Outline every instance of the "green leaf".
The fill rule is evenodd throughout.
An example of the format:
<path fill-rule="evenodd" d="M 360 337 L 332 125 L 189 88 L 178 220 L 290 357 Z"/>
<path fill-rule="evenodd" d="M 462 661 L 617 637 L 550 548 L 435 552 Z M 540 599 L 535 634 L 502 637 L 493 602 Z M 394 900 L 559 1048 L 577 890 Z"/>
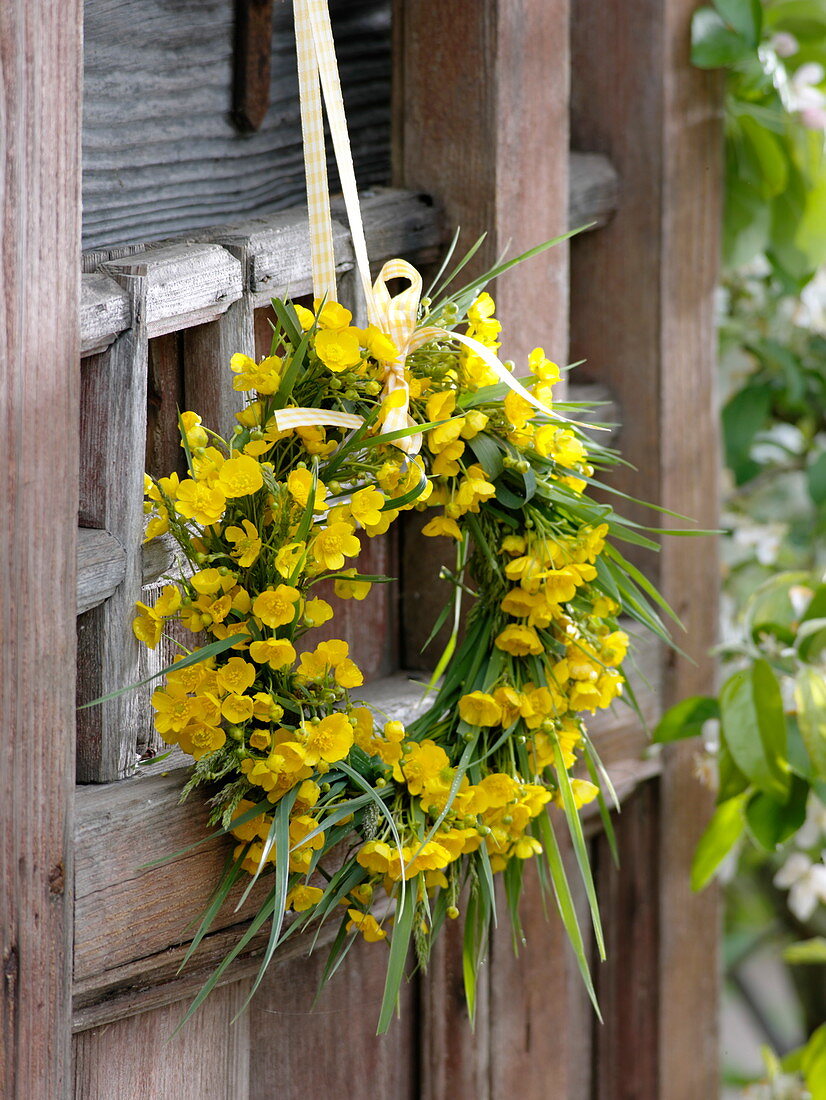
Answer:
<path fill-rule="evenodd" d="M 818 936 L 804 941 L 800 941 L 789 945 L 782 951 L 784 961 L 792 965 L 821 965 L 826 964 L 826 937 Z"/>
<path fill-rule="evenodd" d="M 734 32 L 746 40 L 755 50 L 760 43 L 762 31 L 763 18 L 761 0 L 713 0 L 714 7 L 725 22 Z"/>
<path fill-rule="evenodd" d="M 727 25 L 723 18 L 711 7 L 702 7 L 695 12 L 692 21 L 692 46 L 691 59 L 693 64 L 699 68 L 712 69 L 730 66 L 753 54 L 753 48 L 749 41 Z"/>
<path fill-rule="evenodd" d="M 770 666 L 764 659 L 758 659 L 748 668 L 735 673 L 723 686 L 719 696 L 721 715 L 722 735 L 737 765 L 752 783 L 765 793 L 781 801 L 785 800 L 789 787 L 789 774 L 787 762 L 787 739 L 786 724 L 780 687 Z"/>
<path fill-rule="evenodd" d="M 778 138 L 769 130 L 762 126 L 747 114 L 740 118 L 740 127 L 743 144 L 738 150 L 740 169 L 744 176 L 760 193 L 763 198 L 769 199 L 782 192 L 787 182 L 789 161 L 783 146 Z"/>
<path fill-rule="evenodd" d="M 420 876 L 416 876 L 407 883 L 407 887 L 398 902 L 392 935 L 384 990 L 377 1030 L 378 1035 L 385 1034 L 389 1027 L 396 1008 L 401 983 L 404 973 L 414 923 Z"/>
<path fill-rule="evenodd" d="M 801 1058 L 801 1069 L 812 1100 L 824 1100 L 826 1096 L 826 1024 L 823 1024 L 814 1032 L 805 1045 Z"/>
<path fill-rule="evenodd" d="M 794 643 L 801 659 L 809 663 L 816 663 L 826 644 L 826 616 L 801 622 Z"/>
<path fill-rule="evenodd" d="M 795 680 L 795 699 L 797 707 L 797 720 L 808 755 L 818 777 L 826 779 L 826 680 L 819 670 L 811 666 L 803 666 L 798 670 Z"/>
<path fill-rule="evenodd" d="M 826 500 L 826 451 L 824 451 L 809 465 L 806 471 L 806 477 L 809 494 L 815 504 L 823 504 Z"/>
<path fill-rule="evenodd" d="M 723 254 L 726 265 L 732 269 L 747 263 L 768 247 L 772 226 L 773 205 L 766 202 L 758 190 L 738 175 L 733 167 L 728 168 L 726 181 L 725 211 L 723 221 Z"/>
<path fill-rule="evenodd" d="M 756 435 L 767 423 L 772 397 L 772 387 L 770 383 L 748 385 L 733 395 L 722 410 L 722 421 L 726 464 L 733 474 L 739 486 L 759 472 L 760 466 L 750 458 L 750 451 Z"/>
<path fill-rule="evenodd" d="M 721 741 L 717 754 L 718 766 L 718 786 L 717 805 L 721 804 L 746 790 L 749 786 L 749 781 L 736 765 L 725 742 Z"/>
<path fill-rule="evenodd" d="M 691 885 L 693 890 L 700 891 L 706 886 L 721 863 L 737 842 L 744 831 L 745 823 L 743 810 L 746 794 L 744 793 L 718 806 L 696 848 L 691 868 Z"/>
<path fill-rule="evenodd" d="M 782 803 L 759 791 L 753 794 L 746 807 L 746 818 L 749 829 L 755 840 L 768 852 L 775 852 L 777 847 L 790 839 L 802 825 L 806 817 L 806 803 L 810 785 L 798 776 L 793 775 L 788 799 Z"/>
<path fill-rule="evenodd" d="M 503 454 L 500 446 L 494 437 L 485 432 L 481 432 L 468 441 L 468 445 L 485 471 L 489 479 L 494 480 L 503 472 Z"/>
<path fill-rule="evenodd" d="M 652 739 L 655 743 L 666 743 L 701 735 L 705 721 L 714 718 L 719 718 L 719 705 L 716 698 L 707 696 L 693 696 L 671 707 L 662 717 L 653 732 Z"/>

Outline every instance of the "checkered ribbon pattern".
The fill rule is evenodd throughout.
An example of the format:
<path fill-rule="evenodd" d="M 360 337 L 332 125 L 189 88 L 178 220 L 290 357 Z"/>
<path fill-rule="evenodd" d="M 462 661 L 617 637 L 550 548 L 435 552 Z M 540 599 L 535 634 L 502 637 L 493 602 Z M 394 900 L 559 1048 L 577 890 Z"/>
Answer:
<path fill-rule="evenodd" d="M 406 356 L 429 341 L 441 336 L 462 343 L 487 364 L 499 380 L 549 417 L 562 419 L 522 386 L 491 350 L 472 338 L 436 327 L 416 328 L 423 280 L 415 268 L 404 260 L 394 258 L 384 265 L 375 283 L 371 283 L 368 255 L 332 33 L 327 0 L 294 0 L 295 26 L 314 294 L 317 299 L 336 300 L 336 274 L 322 109 L 322 96 L 327 113 L 358 272 L 367 307 L 368 320 L 393 339 L 399 354 L 392 362 L 384 363 L 384 399 L 400 391 L 401 397 L 389 401 L 382 426 L 387 433 L 415 426 L 409 415 L 409 388 L 405 375 Z M 362 421 L 358 416 L 326 410 L 297 408 L 278 411 L 275 418 L 280 431 L 295 427 L 325 426 L 357 427 Z M 417 454 L 422 444 L 419 433 L 394 440 L 396 446 L 409 455 Z M 406 278 L 411 285 L 394 296 L 390 294 L 386 283 L 393 278 Z"/>

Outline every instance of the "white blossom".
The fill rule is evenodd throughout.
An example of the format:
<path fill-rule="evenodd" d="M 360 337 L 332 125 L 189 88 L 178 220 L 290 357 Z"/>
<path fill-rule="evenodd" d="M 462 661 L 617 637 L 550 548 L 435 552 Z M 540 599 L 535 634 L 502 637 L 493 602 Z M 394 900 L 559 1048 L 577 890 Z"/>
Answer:
<path fill-rule="evenodd" d="M 816 846 L 826 837 L 826 806 L 817 796 L 814 792 L 810 792 L 807 804 L 806 820 L 797 832 L 795 839 L 797 846 L 804 849 Z"/>
<path fill-rule="evenodd" d="M 787 859 L 783 866 L 774 877 L 774 884 L 783 889 L 789 889 L 788 904 L 791 911 L 801 922 L 806 922 L 812 915 L 819 904 L 826 904 L 826 864 L 822 861 L 815 863 L 803 852 L 794 852 Z"/>

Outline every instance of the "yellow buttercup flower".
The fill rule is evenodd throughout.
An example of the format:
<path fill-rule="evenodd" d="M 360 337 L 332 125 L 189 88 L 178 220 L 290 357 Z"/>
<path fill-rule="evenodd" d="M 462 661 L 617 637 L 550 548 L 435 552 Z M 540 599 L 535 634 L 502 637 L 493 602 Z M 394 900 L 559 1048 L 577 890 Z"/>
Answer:
<path fill-rule="evenodd" d="M 201 417 L 192 411 L 185 411 L 180 414 L 180 426 L 188 447 L 192 451 L 202 447 L 206 447 L 209 439 L 207 432 L 203 427 Z"/>
<path fill-rule="evenodd" d="M 316 724 L 302 723 L 302 728 L 308 736 L 305 746 L 305 759 L 308 764 L 316 764 L 320 761 L 333 763 L 346 757 L 354 742 L 354 730 L 346 715 L 339 713 L 332 713 Z"/>
<path fill-rule="evenodd" d="M 306 508 L 310 492 L 312 488 L 313 476 L 310 470 L 303 467 L 290 472 L 287 478 L 287 490 L 293 498 L 302 508 Z M 319 512 L 326 510 L 327 506 L 325 502 L 327 491 L 326 487 L 319 479 L 316 486 L 313 510 Z"/>
<path fill-rule="evenodd" d="M 543 646 L 534 629 L 528 626 L 513 624 L 508 626 L 496 637 L 495 642 L 496 647 L 510 653 L 515 656 L 537 655 L 543 652 Z"/>
<path fill-rule="evenodd" d="M 316 627 L 322 625 L 333 618 L 333 610 L 330 604 L 326 601 L 320 598 L 313 598 L 305 603 L 302 617 L 305 624 L 310 627 Z"/>
<path fill-rule="evenodd" d="M 268 356 L 258 363 L 247 355 L 241 354 L 236 354 L 231 357 L 230 368 L 237 375 L 233 380 L 233 389 L 242 392 L 253 390 L 266 395 L 271 395 L 277 392 L 281 379 L 282 360 L 276 356 Z"/>
<path fill-rule="evenodd" d="M 257 559 L 263 545 L 257 529 L 249 520 L 243 519 L 241 527 L 231 526 L 225 529 L 224 534 L 228 542 L 234 544 L 230 552 L 232 556 L 242 568 L 249 568 Z"/>
<path fill-rule="evenodd" d="M 216 487 L 228 498 L 238 498 L 254 493 L 263 487 L 263 476 L 260 464 L 253 458 L 247 455 L 242 455 L 226 461 L 219 470 L 216 480 Z"/>
<path fill-rule="evenodd" d="M 358 329 L 345 329 L 338 331 L 328 330 L 318 331 L 315 340 L 315 350 L 320 359 L 328 369 L 335 373 L 358 366 L 362 360 Z"/>
<path fill-rule="evenodd" d="M 274 588 L 268 588 L 253 600 L 252 613 L 265 625 L 273 629 L 286 624 L 293 622 L 296 614 L 296 604 L 301 599 L 299 590 L 291 586 L 280 584 Z"/>
<path fill-rule="evenodd" d="M 285 909 L 292 909 L 296 912 L 303 912 L 317 905 L 323 896 L 323 889 L 307 885 L 299 885 L 294 887 L 288 892 L 285 904 Z"/>
<path fill-rule="evenodd" d="M 296 658 L 296 651 L 292 644 L 287 639 L 268 639 L 251 642 L 249 649 L 251 659 L 260 664 L 267 663 L 272 670 L 278 670 L 292 665 Z"/>
<path fill-rule="evenodd" d="M 385 501 L 385 497 L 379 490 L 372 488 L 365 488 L 354 493 L 350 502 L 350 510 L 353 517 L 365 527 L 378 524 L 381 520 L 381 514 Z"/>
<path fill-rule="evenodd" d="M 223 514 L 226 503 L 226 495 L 218 488 L 212 488 L 207 484 L 188 479 L 180 483 L 175 507 L 178 513 L 188 519 L 192 519 L 203 527 L 219 522 Z"/>
<path fill-rule="evenodd" d="M 306 545 L 302 542 L 291 542 L 280 548 L 275 557 L 275 566 L 278 572 L 286 579 L 292 577 L 299 565 L 299 563 L 306 550 Z"/>
<path fill-rule="evenodd" d="M 451 537 L 459 541 L 463 541 L 463 534 L 457 522 L 453 519 L 446 516 L 437 516 L 428 522 L 422 530 L 422 534 L 429 537 L 437 537 L 442 536 Z"/>
<path fill-rule="evenodd" d="M 338 332 L 348 329 L 352 320 L 352 313 L 338 302 L 332 301 L 327 301 L 318 314 L 318 322 L 319 328 Z M 314 308 L 318 309 L 320 303 L 317 299 L 314 303 Z"/>
<path fill-rule="evenodd" d="M 216 670 L 216 680 L 219 687 L 225 691 L 240 694 L 246 691 L 254 683 L 256 676 L 256 669 L 254 665 L 239 657 L 233 657 Z"/>
<path fill-rule="evenodd" d="M 347 576 L 337 577 L 334 582 L 335 595 L 342 599 L 353 599 L 360 601 L 366 598 L 373 586 L 370 582 L 356 579 L 358 575 L 356 569 L 345 570 Z"/>
<path fill-rule="evenodd" d="M 343 522 L 336 522 L 321 530 L 310 543 L 310 553 L 314 559 L 322 568 L 332 571 L 336 571 L 344 567 L 345 557 L 356 557 L 360 552 L 361 546 L 350 525 Z"/>
<path fill-rule="evenodd" d="M 478 690 L 462 697 L 459 702 L 459 712 L 462 719 L 469 724 L 475 726 L 492 726 L 500 723 L 502 716 L 501 707 L 492 695 Z"/>
<path fill-rule="evenodd" d="M 353 908 L 348 908 L 347 912 L 350 919 L 345 927 L 349 932 L 359 931 L 367 943 L 378 942 L 386 938 L 386 932 L 378 923 L 373 915 Z"/>

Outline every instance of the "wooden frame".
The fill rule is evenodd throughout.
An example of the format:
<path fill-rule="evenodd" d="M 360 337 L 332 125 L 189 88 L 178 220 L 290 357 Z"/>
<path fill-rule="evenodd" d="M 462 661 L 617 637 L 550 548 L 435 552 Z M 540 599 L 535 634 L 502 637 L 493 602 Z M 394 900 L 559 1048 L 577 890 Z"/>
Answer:
<path fill-rule="evenodd" d="M 77 494 L 79 369 L 80 116 L 82 4 L 76 0 L 57 5 L 45 0 L 8 0 L 0 10 L 0 117 L 3 127 L 0 205 L 4 229 L 0 242 L 0 345 L 5 369 L 0 500 L 7 520 L 2 559 L 3 598 L 0 607 L 0 651 L 2 655 L 2 799 L 0 803 L 0 935 L 3 975 L 0 1009 L 0 1092 L 6 1098 L 67 1097 L 70 1085 L 70 992 L 72 916 L 72 786 L 74 770 L 75 589 L 74 583 Z"/>

